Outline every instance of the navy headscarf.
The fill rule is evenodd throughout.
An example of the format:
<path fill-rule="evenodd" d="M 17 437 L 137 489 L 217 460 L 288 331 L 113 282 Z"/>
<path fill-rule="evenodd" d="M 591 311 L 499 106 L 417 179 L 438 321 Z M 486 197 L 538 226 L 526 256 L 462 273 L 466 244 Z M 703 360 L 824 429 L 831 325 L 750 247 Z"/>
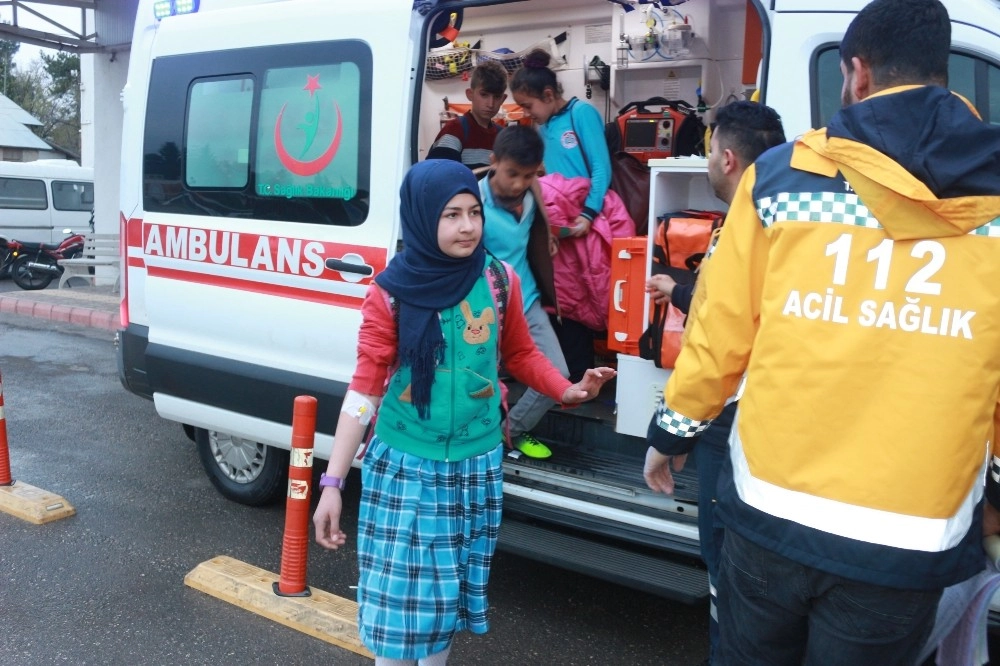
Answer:
<path fill-rule="evenodd" d="M 457 304 L 467 295 L 483 272 L 486 256 L 482 241 L 468 258 L 452 258 L 443 252 L 438 245 L 438 223 L 446 204 L 456 195 L 465 192 L 472 194 L 481 205 L 478 181 L 467 167 L 458 162 L 449 160 L 426 160 L 413 166 L 406 175 L 400 189 L 400 213 L 405 249 L 394 257 L 385 270 L 375 278 L 376 283 L 399 302 L 398 355 L 400 365 L 411 368 L 411 400 L 421 418 L 429 418 L 430 394 L 437 362 L 442 359 L 445 345 L 437 312 Z"/>

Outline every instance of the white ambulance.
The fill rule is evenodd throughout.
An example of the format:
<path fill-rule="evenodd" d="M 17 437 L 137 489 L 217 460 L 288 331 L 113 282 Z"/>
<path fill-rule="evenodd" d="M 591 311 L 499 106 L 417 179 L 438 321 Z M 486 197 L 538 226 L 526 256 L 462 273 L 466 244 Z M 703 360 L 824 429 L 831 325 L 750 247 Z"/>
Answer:
<path fill-rule="evenodd" d="M 121 186 L 123 328 L 119 335 L 120 375 L 128 390 L 152 399 L 160 416 L 184 425 L 217 489 L 236 501 L 257 505 L 284 495 L 293 399 L 303 393 L 319 398 L 317 456 L 328 456 L 341 400 L 353 371 L 363 294 L 401 246 L 397 191 L 407 167 L 423 158 L 454 102 L 463 102 L 468 69 L 481 58 L 493 58 L 512 68 L 527 49 L 540 44 L 553 54 L 566 95 L 588 100 L 611 120 L 627 102 L 657 96 L 687 100 L 710 121 L 715 108 L 759 89 L 761 100 L 778 109 L 789 137 L 822 125 L 840 105 L 839 40 L 863 0 L 696 0 L 655 5 L 631 0 L 382 0 L 372 3 L 319 0 L 141 0 L 126 87 Z M 617 390 L 577 410 L 551 412 L 536 433 L 554 443 L 557 454 L 547 460 L 508 459 L 505 463 L 505 520 L 500 544 L 515 552 L 684 601 L 707 597 L 707 578 L 697 559 L 697 483 L 693 465 L 681 473 L 675 497 L 651 494 L 642 478 L 646 423 L 665 373 L 623 357 Z M 1000 4 L 990 0 L 947 0 L 953 23 L 952 86 L 973 102 L 988 122 L 1000 122 Z M 720 208 L 705 185 L 703 161 L 683 161 L 684 169 L 655 168 L 650 217 L 694 203 Z"/>

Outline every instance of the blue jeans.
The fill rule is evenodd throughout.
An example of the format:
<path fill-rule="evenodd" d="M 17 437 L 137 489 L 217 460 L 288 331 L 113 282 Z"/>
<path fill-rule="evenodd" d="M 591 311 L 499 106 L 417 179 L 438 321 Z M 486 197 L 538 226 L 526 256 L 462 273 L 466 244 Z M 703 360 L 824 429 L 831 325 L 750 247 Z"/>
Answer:
<path fill-rule="evenodd" d="M 716 590 L 718 585 L 719 566 L 724 535 L 724 526 L 716 515 L 719 477 L 729 452 L 728 442 L 737 406 L 736 401 L 726 406 L 703 433 L 694 450 L 699 485 L 698 508 L 698 525 L 701 556 L 707 567 L 710 585 L 709 652 L 709 663 L 713 663 L 717 648 L 719 631 Z"/>
<path fill-rule="evenodd" d="M 739 536 L 731 530 L 726 530 L 720 569 L 719 602 L 720 643 L 716 663 L 726 666 L 740 665 L 795 666 L 913 666 L 932 628 L 941 591 L 905 590 L 860 583 L 794 562 Z"/>

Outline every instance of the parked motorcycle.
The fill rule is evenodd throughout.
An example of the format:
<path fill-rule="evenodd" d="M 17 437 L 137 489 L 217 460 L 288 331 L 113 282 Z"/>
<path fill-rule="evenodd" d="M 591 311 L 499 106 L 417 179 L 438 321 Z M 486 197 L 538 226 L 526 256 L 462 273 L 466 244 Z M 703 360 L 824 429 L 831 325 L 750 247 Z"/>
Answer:
<path fill-rule="evenodd" d="M 60 276 L 64 269 L 57 262 L 62 259 L 76 258 L 82 256 L 85 239 L 84 235 L 74 234 L 67 228 L 64 233 L 71 234 L 57 245 L 41 243 L 31 243 L 12 240 L 7 242 L 9 253 L 15 257 L 10 265 L 11 278 L 23 290 L 38 290 L 46 288 L 55 278 Z"/>
<path fill-rule="evenodd" d="M 6 237 L 0 235 L 0 279 L 7 279 L 10 275 L 10 268 L 15 257 L 10 246 L 10 243 Z"/>

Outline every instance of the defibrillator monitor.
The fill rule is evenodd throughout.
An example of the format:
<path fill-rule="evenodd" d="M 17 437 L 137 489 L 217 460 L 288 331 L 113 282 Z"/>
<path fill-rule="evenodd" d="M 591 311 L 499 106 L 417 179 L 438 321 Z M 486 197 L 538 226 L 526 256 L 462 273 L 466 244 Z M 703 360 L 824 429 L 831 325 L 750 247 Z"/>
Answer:
<path fill-rule="evenodd" d="M 655 147 L 656 140 L 658 119 L 650 118 L 634 118 L 626 120 L 626 128 L 624 140 L 626 148 L 637 149 L 651 149 Z"/>
<path fill-rule="evenodd" d="M 670 157 L 672 153 L 674 119 L 668 115 L 658 114 L 638 114 L 621 118 L 622 149 L 626 152 L 645 162 L 651 159 Z"/>

